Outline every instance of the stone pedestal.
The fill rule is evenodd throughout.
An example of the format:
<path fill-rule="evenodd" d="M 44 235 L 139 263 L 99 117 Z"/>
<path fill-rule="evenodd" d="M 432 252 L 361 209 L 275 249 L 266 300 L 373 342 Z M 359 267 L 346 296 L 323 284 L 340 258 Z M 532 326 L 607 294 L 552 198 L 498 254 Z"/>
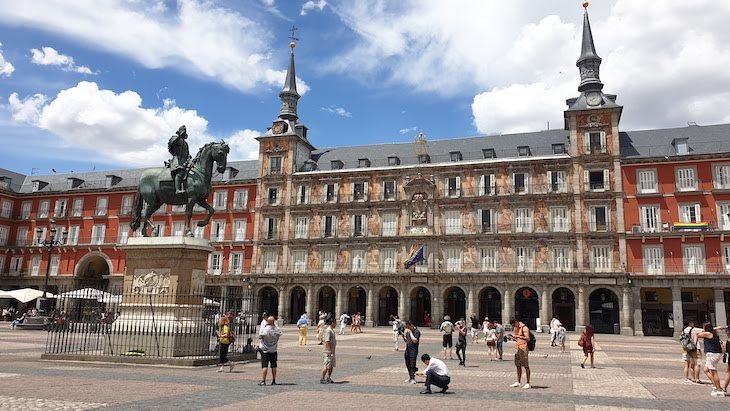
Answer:
<path fill-rule="evenodd" d="M 123 297 L 119 306 L 120 316 L 114 324 L 114 330 L 106 349 L 116 355 L 133 350 L 144 351 L 146 357 L 174 357 L 204 355 L 209 352 L 210 332 L 216 328 L 206 323 L 204 299 L 205 279 L 209 252 L 213 251 L 207 240 L 183 237 L 138 237 L 129 239 L 126 245 L 120 246 L 126 253 L 126 268 Z"/>

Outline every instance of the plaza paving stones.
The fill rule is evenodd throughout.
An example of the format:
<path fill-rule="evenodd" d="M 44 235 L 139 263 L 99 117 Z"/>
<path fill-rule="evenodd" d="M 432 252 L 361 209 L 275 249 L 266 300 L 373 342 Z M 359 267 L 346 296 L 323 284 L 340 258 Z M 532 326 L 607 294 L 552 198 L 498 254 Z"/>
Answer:
<path fill-rule="evenodd" d="M 298 346 L 296 328 L 286 327 L 280 344 L 278 386 L 259 387 L 260 365 L 256 362 L 236 366 L 234 372 L 217 373 L 214 366 L 196 368 L 40 361 L 46 335 L 43 331 L 11 330 L 0 324 L 0 410 L 23 410 L 150 409 L 159 410 L 216 409 L 220 410 L 259 409 L 391 409 L 406 407 L 471 409 L 479 407 L 531 407 L 546 410 L 614 411 L 640 409 L 648 410 L 689 409 L 715 410 L 730 410 L 730 398 L 710 398 L 710 384 L 697 385 L 684 382 L 678 342 L 670 338 L 599 335 L 597 340 L 596 369 L 579 368 L 584 355 L 577 345 L 577 335 L 570 334 L 565 354 L 549 346 L 548 336 L 538 334 L 538 348 L 530 356 L 533 389 L 508 388 L 516 379 L 513 361 L 514 346 L 506 343 L 504 361 L 489 362 L 485 343 L 467 345 L 467 367 L 457 367 L 457 361 L 446 360 L 453 376 L 449 394 L 418 395 L 423 386 L 404 384 L 407 375 L 403 363 L 403 351 L 393 352 L 392 334 L 389 328 L 365 329 L 365 334 L 338 336 L 337 361 L 333 385 L 319 385 L 323 346 L 316 345 L 316 334 L 311 329 L 308 347 Z M 440 357 L 440 335 L 432 330 L 423 330 L 421 352 Z"/>

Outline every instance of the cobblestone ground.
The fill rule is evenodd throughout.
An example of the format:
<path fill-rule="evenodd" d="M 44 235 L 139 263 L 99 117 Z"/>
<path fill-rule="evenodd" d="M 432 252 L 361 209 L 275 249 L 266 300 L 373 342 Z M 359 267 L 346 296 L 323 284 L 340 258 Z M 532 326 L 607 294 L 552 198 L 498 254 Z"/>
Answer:
<path fill-rule="evenodd" d="M 551 347 L 547 336 L 538 334 L 538 347 L 530 356 L 533 389 L 508 388 L 516 379 L 512 360 L 514 345 L 505 343 L 505 362 L 489 362 L 484 343 L 467 346 L 467 368 L 457 367 L 458 361 L 447 361 L 452 377 L 449 394 L 419 395 L 422 385 L 407 385 L 402 352 L 393 352 L 391 330 L 384 328 L 366 329 L 364 334 L 338 336 L 337 367 L 333 375 L 334 385 L 319 385 L 322 354 L 310 329 L 310 346 L 298 346 L 296 328 L 285 327 L 280 347 L 278 386 L 257 387 L 260 376 L 260 363 L 239 364 L 232 373 L 216 373 L 216 367 L 191 368 L 120 365 L 40 361 L 46 334 L 41 331 L 13 331 L 4 323 L 0 323 L 0 409 L 46 410 L 127 409 L 325 409 L 356 408 L 394 409 L 403 407 L 475 409 L 483 407 L 525 406 L 548 410 L 700 409 L 730 410 L 730 398 L 710 398 L 711 385 L 696 385 L 684 382 L 678 344 L 670 338 L 597 336 L 596 369 L 580 369 L 582 353 L 577 345 L 577 335 L 569 335 L 569 352 L 563 354 Z M 437 354 L 440 347 L 440 334 L 431 330 L 424 330 L 420 353 Z"/>

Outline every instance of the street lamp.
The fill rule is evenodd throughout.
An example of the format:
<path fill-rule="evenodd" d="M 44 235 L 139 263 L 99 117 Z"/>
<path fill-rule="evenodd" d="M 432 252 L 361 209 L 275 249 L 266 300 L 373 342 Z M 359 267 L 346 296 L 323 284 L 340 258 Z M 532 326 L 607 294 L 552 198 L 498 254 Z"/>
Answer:
<path fill-rule="evenodd" d="M 55 248 L 63 243 L 56 238 L 57 231 L 55 219 L 50 220 L 50 226 L 49 239 L 43 239 L 39 241 L 38 245 L 46 248 L 48 252 L 47 267 L 44 280 L 43 295 L 40 304 L 39 311 L 42 313 L 46 313 L 48 308 L 47 291 L 50 272 L 52 253 Z M 37 237 L 43 236 L 43 230 L 40 226 L 36 228 Z"/>

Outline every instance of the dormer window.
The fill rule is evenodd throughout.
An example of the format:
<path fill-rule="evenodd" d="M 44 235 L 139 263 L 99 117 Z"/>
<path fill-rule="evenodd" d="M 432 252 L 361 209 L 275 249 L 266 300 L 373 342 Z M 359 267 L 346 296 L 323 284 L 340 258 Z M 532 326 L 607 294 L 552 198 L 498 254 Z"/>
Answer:
<path fill-rule="evenodd" d="M 483 157 L 486 159 L 496 158 L 496 154 L 494 149 L 493 148 L 489 148 L 487 149 L 483 149 Z"/>
<path fill-rule="evenodd" d="M 32 191 L 35 192 L 42 190 L 48 183 L 40 180 L 33 180 L 32 183 Z"/>
<path fill-rule="evenodd" d="M 67 188 L 69 189 L 73 189 L 79 187 L 83 182 L 83 180 L 76 178 L 72 177 L 67 179 Z"/>
<path fill-rule="evenodd" d="M 430 157 L 428 154 L 419 154 L 418 157 L 418 162 L 421 164 L 427 164 L 431 162 Z"/>
<path fill-rule="evenodd" d="M 461 161 L 463 160 L 462 153 L 458 151 L 453 151 L 455 152 L 450 152 L 450 160 L 453 162 Z"/>
<path fill-rule="evenodd" d="M 371 163 L 372 162 L 368 159 L 366 158 L 362 158 L 358 160 L 358 168 L 366 168 L 370 167 Z"/>
<path fill-rule="evenodd" d="M 395 156 L 391 156 L 389 157 L 388 158 L 388 165 L 391 166 L 396 166 L 400 165 L 400 161 L 399 157 Z"/>
<path fill-rule="evenodd" d="M 273 156 L 269 157 L 269 174 L 272 175 L 276 175 L 281 174 L 282 157 L 280 156 Z"/>
<path fill-rule="evenodd" d="M 518 146 L 517 149 L 519 158 L 520 157 L 524 157 L 529 156 L 531 155 L 530 148 L 529 146 Z"/>
<path fill-rule="evenodd" d="M 4 189 L 8 189 L 10 187 L 12 179 L 9 177 L 5 176 L 1 176 L 0 179 L 0 188 Z"/>
<path fill-rule="evenodd" d="M 120 177 L 113 175 L 106 175 L 105 182 L 105 186 L 106 188 L 110 188 L 117 184 L 121 179 Z"/>
<path fill-rule="evenodd" d="M 331 163 L 331 168 L 332 170 L 336 170 L 343 169 L 344 164 L 342 161 L 338 160 L 332 160 Z"/>
<path fill-rule="evenodd" d="M 232 167 L 227 167 L 225 172 L 224 175 L 224 180 L 229 180 L 233 179 L 238 173 L 240 171 Z"/>
<path fill-rule="evenodd" d="M 688 140 L 689 139 L 685 138 L 674 139 L 673 143 L 675 147 L 676 153 L 678 155 L 684 155 L 689 154 Z"/>
<path fill-rule="evenodd" d="M 552 145 L 553 153 L 556 154 L 564 154 L 566 153 L 566 149 L 565 144 L 561 143 L 559 144 L 554 144 Z"/>

